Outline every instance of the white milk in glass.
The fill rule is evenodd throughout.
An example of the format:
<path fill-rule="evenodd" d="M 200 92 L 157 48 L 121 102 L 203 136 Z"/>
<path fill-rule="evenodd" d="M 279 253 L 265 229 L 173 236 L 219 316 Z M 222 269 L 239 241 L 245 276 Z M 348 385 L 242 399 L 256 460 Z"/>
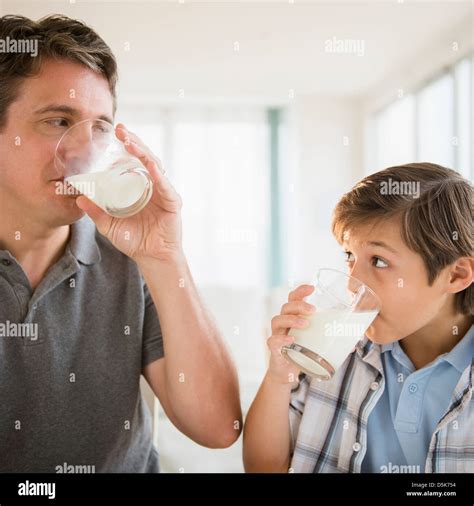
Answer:
<path fill-rule="evenodd" d="M 327 361 L 336 370 L 342 364 L 359 340 L 363 338 L 366 331 L 378 313 L 378 311 L 352 312 L 345 310 L 327 310 L 317 312 L 313 315 L 305 318 L 309 320 L 309 326 L 303 329 L 290 329 L 289 335 L 294 336 L 296 344 L 315 352 Z M 310 358 L 295 350 L 287 349 L 287 353 L 292 359 L 303 367 L 320 375 L 327 375 L 327 371 Z"/>
<path fill-rule="evenodd" d="M 109 209 L 123 209 L 134 205 L 141 197 L 144 193 L 148 183 L 147 177 L 139 173 L 130 173 L 124 172 L 124 169 L 119 167 L 112 170 L 75 175 L 66 178 L 65 181 L 77 190 L 92 200 L 100 207 L 105 210 Z"/>

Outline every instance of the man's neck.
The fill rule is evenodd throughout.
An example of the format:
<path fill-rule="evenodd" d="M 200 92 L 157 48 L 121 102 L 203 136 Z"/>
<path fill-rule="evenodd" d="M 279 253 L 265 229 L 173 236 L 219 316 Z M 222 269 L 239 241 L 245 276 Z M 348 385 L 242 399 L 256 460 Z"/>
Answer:
<path fill-rule="evenodd" d="M 472 325 L 472 316 L 460 314 L 452 311 L 446 311 L 445 314 L 441 313 L 427 325 L 416 332 L 402 339 L 400 342 L 401 347 L 410 359 L 417 370 L 420 369 L 434 360 L 439 356 L 452 350 L 460 341 Z"/>
<path fill-rule="evenodd" d="M 31 285 L 34 290 L 43 278 L 50 267 L 60 259 L 64 252 L 68 241 L 70 230 L 69 225 L 52 228 L 41 226 L 36 223 L 27 220 L 11 219 L 2 219 L 0 225 L 0 249 L 6 249 L 13 255 L 20 264 L 27 275 Z"/>

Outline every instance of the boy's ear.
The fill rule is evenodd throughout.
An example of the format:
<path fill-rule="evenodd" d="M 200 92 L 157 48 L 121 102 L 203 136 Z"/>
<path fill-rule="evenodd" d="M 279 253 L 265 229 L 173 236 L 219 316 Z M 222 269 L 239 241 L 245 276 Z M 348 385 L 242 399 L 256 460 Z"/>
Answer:
<path fill-rule="evenodd" d="M 474 257 L 461 257 L 452 264 L 450 270 L 450 276 L 448 289 L 448 293 L 457 293 L 469 287 L 474 280 Z"/>

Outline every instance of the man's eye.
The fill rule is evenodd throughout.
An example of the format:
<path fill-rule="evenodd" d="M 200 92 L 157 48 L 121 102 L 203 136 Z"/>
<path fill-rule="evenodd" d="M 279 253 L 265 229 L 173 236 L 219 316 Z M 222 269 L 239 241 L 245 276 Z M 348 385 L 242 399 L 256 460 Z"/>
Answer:
<path fill-rule="evenodd" d="M 105 134 L 111 131 L 112 130 L 104 125 L 95 125 L 93 128 L 94 133 L 99 134 Z"/>
<path fill-rule="evenodd" d="M 69 125 L 67 120 L 63 118 L 59 118 L 55 119 L 47 120 L 45 122 L 49 125 L 53 126 L 54 127 L 66 127 Z"/>
<path fill-rule="evenodd" d="M 388 267 L 388 265 L 384 260 L 379 257 L 373 257 L 373 261 L 374 259 L 375 261 L 374 265 L 379 268 L 384 268 Z"/>

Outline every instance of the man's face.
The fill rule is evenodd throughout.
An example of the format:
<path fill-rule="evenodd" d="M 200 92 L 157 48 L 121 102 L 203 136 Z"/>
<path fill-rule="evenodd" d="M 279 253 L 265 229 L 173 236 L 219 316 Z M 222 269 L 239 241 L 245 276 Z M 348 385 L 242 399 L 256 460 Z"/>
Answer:
<path fill-rule="evenodd" d="M 415 332 L 430 323 L 447 303 L 448 295 L 444 289 L 449 276 L 448 267 L 443 270 L 430 287 L 428 283 L 428 273 L 421 256 L 408 248 L 401 238 L 399 221 L 394 218 L 374 224 L 369 223 L 357 227 L 347 234 L 343 246 L 347 256 L 346 260 L 350 274 L 363 282 L 375 291 L 381 301 L 381 310 L 366 334 L 371 341 L 381 344 L 392 342 L 403 338 Z"/>
<path fill-rule="evenodd" d="M 59 173 L 54 164 L 54 155 L 56 146 L 63 133 L 73 124 L 84 119 L 98 118 L 113 122 L 113 101 L 106 78 L 81 65 L 66 61 L 46 60 L 42 65 L 40 74 L 23 80 L 19 97 L 8 109 L 7 124 L 0 134 L 0 194 L 5 212 L 13 214 L 9 218 L 14 219 L 18 212 L 33 221 L 43 223 L 50 227 L 54 227 L 72 223 L 82 217 L 84 213 L 75 205 L 75 197 L 58 193 L 58 180 L 64 175 Z"/>

